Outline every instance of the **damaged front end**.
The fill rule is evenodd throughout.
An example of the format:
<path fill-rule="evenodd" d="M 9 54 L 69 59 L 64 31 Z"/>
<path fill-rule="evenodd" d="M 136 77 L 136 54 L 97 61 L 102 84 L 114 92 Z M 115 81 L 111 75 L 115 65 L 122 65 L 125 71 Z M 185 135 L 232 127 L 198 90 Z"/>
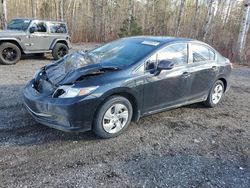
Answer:
<path fill-rule="evenodd" d="M 28 110 L 37 121 L 48 126 L 65 131 L 83 131 L 90 130 L 91 128 L 94 112 L 97 107 L 99 102 L 96 96 L 90 94 L 99 88 L 100 81 L 94 82 L 92 81 L 98 79 L 90 79 L 104 74 L 111 71 L 118 70 L 117 68 L 108 66 L 104 67 L 91 57 L 89 57 L 83 52 L 75 52 L 53 63 L 41 68 L 34 76 L 32 80 L 27 84 L 23 91 L 25 106 L 26 104 Z"/>
<path fill-rule="evenodd" d="M 42 68 L 39 72 L 34 75 L 34 81 L 32 86 L 37 92 L 41 93 L 45 93 L 52 96 L 54 98 L 68 98 L 72 97 L 85 95 L 98 88 L 98 86 L 93 86 L 85 88 L 78 88 L 74 87 L 76 82 L 84 81 L 84 80 L 98 76 L 110 71 L 115 71 L 120 69 L 112 66 L 102 66 L 99 62 L 97 57 L 88 56 L 85 52 L 79 51 L 74 53 L 70 54 L 59 60 Z"/>

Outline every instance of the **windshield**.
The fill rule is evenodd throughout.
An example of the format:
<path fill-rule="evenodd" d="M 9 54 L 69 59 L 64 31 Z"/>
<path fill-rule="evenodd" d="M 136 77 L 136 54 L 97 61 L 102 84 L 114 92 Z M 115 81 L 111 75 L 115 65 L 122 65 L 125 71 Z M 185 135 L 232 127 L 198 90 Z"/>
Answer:
<path fill-rule="evenodd" d="M 88 52 L 86 55 L 92 57 L 91 59 L 96 61 L 96 63 L 99 63 L 104 66 L 106 65 L 118 67 L 127 67 L 137 62 L 154 50 L 155 50 L 160 43 L 159 42 L 149 41 L 144 41 L 140 39 L 122 39 L 115 41 L 102 46 Z"/>
<path fill-rule="evenodd" d="M 7 29 L 10 30 L 21 30 L 26 31 L 29 26 L 30 22 L 31 22 L 30 20 L 22 19 L 15 19 L 11 21 L 10 21 L 7 26 Z"/>

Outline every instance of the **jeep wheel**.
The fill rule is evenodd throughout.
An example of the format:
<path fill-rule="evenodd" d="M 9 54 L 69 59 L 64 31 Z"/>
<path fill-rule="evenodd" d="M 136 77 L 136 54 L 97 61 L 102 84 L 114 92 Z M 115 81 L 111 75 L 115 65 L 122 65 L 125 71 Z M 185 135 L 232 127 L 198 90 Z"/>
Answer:
<path fill-rule="evenodd" d="M 4 43 L 0 45 L 0 62 L 1 64 L 10 65 L 15 64 L 20 60 L 21 56 L 21 51 L 15 44 L 9 43 Z"/>
<path fill-rule="evenodd" d="M 67 46 L 65 44 L 61 43 L 57 43 L 53 49 L 52 51 L 52 55 L 55 60 L 59 59 L 63 57 L 67 54 L 68 54 L 68 50 L 69 50 Z"/>

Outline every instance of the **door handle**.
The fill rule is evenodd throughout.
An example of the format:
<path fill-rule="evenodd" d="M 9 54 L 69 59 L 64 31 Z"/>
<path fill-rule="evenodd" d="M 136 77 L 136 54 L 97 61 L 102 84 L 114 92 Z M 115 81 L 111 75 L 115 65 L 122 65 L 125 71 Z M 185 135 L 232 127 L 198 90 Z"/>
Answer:
<path fill-rule="evenodd" d="M 182 75 L 183 78 L 188 78 L 190 75 L 190 73 L 188 72 L 184 72 Z"/>

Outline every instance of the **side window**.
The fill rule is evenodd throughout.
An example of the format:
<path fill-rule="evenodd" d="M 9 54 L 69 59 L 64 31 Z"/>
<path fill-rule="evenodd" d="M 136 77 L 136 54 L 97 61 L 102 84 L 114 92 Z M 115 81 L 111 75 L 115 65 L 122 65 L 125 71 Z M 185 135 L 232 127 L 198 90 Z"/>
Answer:
<path fill-rule="evenodd" d="M 35 23 L 31 26 L 34 27 L 35 27 L 35 32 L 38 32 L 43 33 L 47 32 L 47 28 L 45 23 L 43 22 L 39 22 Z"/>
<path fill-rule="evenodd" d="M 210 60 L 215 60 L 215 53 L 211 50 L 209 50 L 209 56 Z"/>
<path fill-rule="evenodd" d="M 66 25 L 62 23 L 51 23 L 49 27 L 50 27 L 50 32 L 53 33 L 67 33 Z"/>
<path fill-rule="evenodd" d="M 176 65 L 180 65 L 187 64 L 188 61 L 187 44 L 175 44 L 173 45 L 167 46 L 167 47 L 161 50 L 160 51 L 158 54 L 158 62 L 162 60 L 168 60 L 172 62 Z"/>
<path fill-rule="evenodd" d="M 196 44 L 192 44 L 192 48 L 193 60 L 194 64 L 196 62 L 201 62 L 205 61 L 214 60 L 215 58 L 215 53 L 213 51 L 206 47 L 202 45 Z"/>

